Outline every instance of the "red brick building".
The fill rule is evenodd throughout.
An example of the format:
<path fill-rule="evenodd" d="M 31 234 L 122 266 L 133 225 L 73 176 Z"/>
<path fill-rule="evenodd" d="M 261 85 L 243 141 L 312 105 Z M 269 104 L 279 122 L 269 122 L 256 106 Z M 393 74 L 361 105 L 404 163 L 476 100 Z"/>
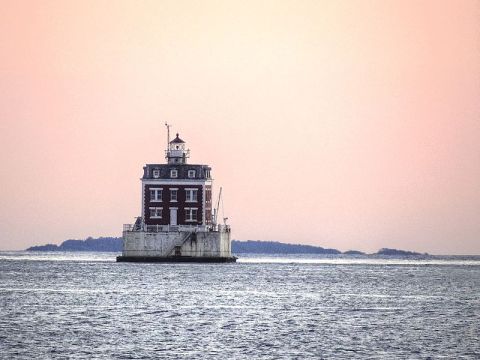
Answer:
<path fill-rule="evenodd" d="M 193 226 L 206 227 L 212 224 L 212 187 L 211 168 L 207 165 L 188 164 L 189 152 L 184 141 L 176 133 L 176 138 L 170 141 L 166 154 L 167 164 L 147 164 L 144 168 L 144 173 L 142 179 L 142 221 L 147 228 L 155 226 Z"/>

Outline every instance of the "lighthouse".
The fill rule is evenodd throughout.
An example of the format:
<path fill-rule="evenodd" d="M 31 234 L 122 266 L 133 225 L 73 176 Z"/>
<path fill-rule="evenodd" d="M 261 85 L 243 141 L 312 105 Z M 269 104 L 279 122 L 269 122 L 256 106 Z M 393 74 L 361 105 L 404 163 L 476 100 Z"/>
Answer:
<path fill-rule="evenodd" d="M 212 184 L 211 167 L 207 165 L 195 164 L 189 164 L 190 152 L 185 141 L 177 134 L 172 141 L 167 135 L 167 148 L 165 152 L 166 163 L 160 164 L 146 164 L 143 168 L 143 175 L 141 179 L 141 216 L 137 218 L 134 224 L 125 224 L 123 231 L 123 248 L 122 255 L 116 258 L 118 262 L 233 262 L 237 259 L 231 255 L 230 226 L 218 223 L 216 217 L 219 208 L 213 210 L 212 201 Z M 167 124 L 168 134 L 170 129 Z"/>

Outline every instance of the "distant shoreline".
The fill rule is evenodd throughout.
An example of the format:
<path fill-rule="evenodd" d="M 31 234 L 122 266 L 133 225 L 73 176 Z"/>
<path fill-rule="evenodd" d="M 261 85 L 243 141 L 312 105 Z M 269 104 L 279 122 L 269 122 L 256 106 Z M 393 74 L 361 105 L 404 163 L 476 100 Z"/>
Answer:
<path fill-rule="evenodd" d="M 395 256 L 425 257 L 430 255 L 426 253 L 387 248 L 383 248 L 375 253 L 369 254 L 355 250 L 350 250 L 343 252 L 335 249 L 309 245 L 283 243 L 274 241 L 258 241 L 248 240 L 246 241 L 232 240 L 232 253 L 241 254 L 241 253 L 256 254 L 302 254 L 349 255 L 355 256 L 368 255 Z M 36 251 L 53 252 L 62 251 L 73 252 L 77 251 L 96 252 L 122 252 L 122 238 L 108 237 L 92 238 L 90 237 L 84 240 L 66 240 L 59 245 L 53 244 L 49 244 L 29 247 L 25 251 Z"/>

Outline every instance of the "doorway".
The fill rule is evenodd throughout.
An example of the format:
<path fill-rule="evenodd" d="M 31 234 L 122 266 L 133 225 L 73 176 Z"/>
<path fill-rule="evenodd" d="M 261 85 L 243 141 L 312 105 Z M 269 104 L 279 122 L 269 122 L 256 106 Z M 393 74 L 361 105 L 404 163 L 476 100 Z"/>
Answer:
<path fill-rule="evenodd" d="M 170 208 L 170 225 L 175 226 L 177 225 L 177 208 Z"/>

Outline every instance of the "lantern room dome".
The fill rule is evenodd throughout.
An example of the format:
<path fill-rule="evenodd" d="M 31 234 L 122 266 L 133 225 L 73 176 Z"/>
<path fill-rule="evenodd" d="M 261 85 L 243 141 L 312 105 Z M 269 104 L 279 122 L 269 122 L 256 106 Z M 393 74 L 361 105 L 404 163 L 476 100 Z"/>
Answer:
<path fill-rule="evenodd" d="M 171 141 L 170 140 L 170 144 L 174 144 L 185 143 L 185 141 L 183 141 L 183 140 L 179 138 L 179 133 L 177 133 L 176 136 L 176 138 Z"/>

